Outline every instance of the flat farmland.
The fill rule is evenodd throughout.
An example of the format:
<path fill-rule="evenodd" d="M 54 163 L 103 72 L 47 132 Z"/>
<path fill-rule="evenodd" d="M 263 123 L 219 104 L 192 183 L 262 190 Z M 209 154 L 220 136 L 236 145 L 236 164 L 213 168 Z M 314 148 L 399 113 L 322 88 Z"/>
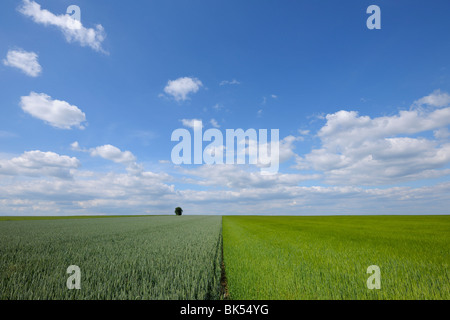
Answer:
<path fill-rule="evenodd" d="M 95 219 L 68 219 L 46 220 L 0 221 L 0 299 L 199 299 L 220 299 L 221 253 L 221 217 L 183 216 L 155 216 L 153 217 L 122 217 Z M 79 266 L 81 271 L 81 290 L 68 290 L 66 283 L 69 276 L 66 272 L 70 265 Z"/>
<path fill-rule="evenodd" d="M 450 284 L 448 268 L 450 261 L 450 216 L 408 216 L 302 217 L 268 217 L 228 216 L 223 218 L 224 258 L 230 299 L 446 299 L 450 299 Z M 367 268 L 372 265 L 379 265 L 381 276 L 381 289 L 368 290 L 367 280 L 371 274 L 367 274 Z"/>
<path fill-rule="evenodd" d="M 450 216 L 361 216 L 309 217 L 217 216 L 158 216 L 92 218 L 88 217 L 52 218 L 0 218 L 0 299 L 90 299 L 203 300 L 224 299 L 221 281 L 223 260 L 227 279 L 228 299 L 240 300 L 364 299 L 450 299 L 450 284 L 448 268 L 450 261 Z M 66 285 L 68 277 L 67 268 L 72 265 L 79 266 L 81 271 L 81 290 L 69 290 Z M 381 289 L 367 289 L 367 267 L 377 265 L 381 273 Z"/>

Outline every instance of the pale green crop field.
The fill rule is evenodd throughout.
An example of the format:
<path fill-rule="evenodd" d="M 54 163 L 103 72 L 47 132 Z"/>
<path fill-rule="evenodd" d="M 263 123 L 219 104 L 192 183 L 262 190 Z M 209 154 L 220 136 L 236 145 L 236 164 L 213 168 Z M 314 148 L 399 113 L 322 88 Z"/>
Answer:
<path fill-rule="evenodd" d="M 223 217 L 224 258 L 227 275 L 229 292 L 231 299 L 446 299 L 450 299 L 449 265 L 450 261 L 450 216 L 359 216 L 357 217 Z M 380 266 L 381 277 L 381 289 L 369 290 L 366 283 L 369 276 L 366 269 L 372 265 Z"/>
<path fill-rule="evenodd" d="M 0 299 L 218 299 L 220 294 L 221 256 L 221 217 L 155 216 L 153 217 L 122 217 L 95 219 L 68 219 L 46 220 L 0 221 Z M 71 275 L 65 272 L 70 265 L 78 265 L 81 271 L 81 290 L 69 290 L 66 285 L 67 278 Z"/>

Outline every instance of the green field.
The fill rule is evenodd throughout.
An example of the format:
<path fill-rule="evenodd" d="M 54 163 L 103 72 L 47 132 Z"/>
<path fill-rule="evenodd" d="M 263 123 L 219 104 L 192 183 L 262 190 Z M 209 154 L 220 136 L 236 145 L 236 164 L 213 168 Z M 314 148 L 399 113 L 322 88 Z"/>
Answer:
<path fill-rule="evenodd" d="M 78 219 L 109 218 L 140 217 L 154 217 L 154 214 L 153 216 L 145 215 L 103 215 L 89 216 L 85 215 L 87 216 L 0 216 L 0 221 L 12 221 L 35 220 L 57 220 Z"/>
<path fill-rule="evenodd" d="M 218 299 L 220 294 L 221 254 L 221 217 L 160 217 L 109 218 L 101 219 L 68 219 L 21 221 L 0 221 L 0 299 Z M 69 265 L 78 265 L 81 270 L 81 290 L 68 290 L 65 284 L 69 275 L 66 271 Z"/>
<path fill-rule="evenodd" d="M 450 216 L 261 217 L 235 216 L 142 216 L 93 219 L 78 217 L 0 219 L 0 299 L 223 299 L 221 282 L 222 244 L 229 299 L 450 299 L 450 284 L 448 268 L 450 260 Z M 81 290 L 67 290 L 67 268 L 72 264 L 81 268 Z M 369 276 L 366 271 L 371 264 L 381 268 L 381 290 L 368 290 L 366 283 Z"/>
<path fill-rule="evenodd" d="M 229 293 L 232 299 L 450 299 L 450 284 L 448 268 L 450 261 L 450 216 L 380 216 L 360 217 L 223 217 L 224 258 L 228 281 Z M 366 283 L 368 278 L 367 269 L 370 265 L 379 265 L 381 272 L 381 290 L 368 290 Z"/>

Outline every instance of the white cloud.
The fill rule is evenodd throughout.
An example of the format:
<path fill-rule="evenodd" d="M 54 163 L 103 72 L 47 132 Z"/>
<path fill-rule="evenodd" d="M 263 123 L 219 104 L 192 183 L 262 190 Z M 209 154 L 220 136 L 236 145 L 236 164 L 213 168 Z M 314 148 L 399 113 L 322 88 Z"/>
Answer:
<path fill-rule="evenodd" d="M 42 68 L 38 61 L 38 55 L 33 52 L 28 52 L 21 49 L 16 50 L 10 50 L 8 51 L 6 59 L 3 60 L 4 65 L 18 68 L 23 72 L 29 76 L 34 77 L 39 76 L 42 71 Z"/>
<path fill-rule="evenodd" d="M 203 165 L 196 169 L 190 170 L 183 170 L 183 172 L 186 177 L 184 179 L 186 183 L 195 184 L 203 186 L 209 186 L 224 187 L 232 189 L 261 188 L 270 188 L 276 186 L 282 186 L 287 185 L 294 186 L 302 181 L 314 179 L 319 177 L 319 175 L 284 174 L 264 175 L 258 170 L 250 171 L 241 165 L 227 164 L 215 165 Z M 190 175 L 194 178 L 189 178 Z"/>
<path fill-rule="evenodd" d="M 220 86 L 229 85 L 238 85 L 241 83 L 235 79 L 234 79 L 230 81 L 226 80 L 224 80 L 220 82 Z"/>
<path fill-rule="evenodd" d="M 192 169 L 178 168 L 180 176 L 176 181 L 184 186 L 179 189 L 166 183 L 175 179 L 166 173 L 156 173 L 142 170 L 138 176 L 129 171 L 125 173 L 80 171 L 78 159 L 51 153 L 34 151 L 12 159 L 0 160 L 0 171 L 6 178 L 0 179 L 0 214 L 47 214 L 52 211 L 61 214 L 106 214 L 137 213 L 172 214 L 172 204 L 179 204 L 197 214 L 266 214 L 279 215 L 362 214 L 412 214 L 445 213 L 450 203 L 448 196 L 450 189 L 450 182 L 424 187 L 363 188 L 351 186 L 301 186 L 302 181 L 322 178 L 319 174 L 303 174 L 281 173 L 274 175 L 261 175 L 258 169 L 243 165 L 203 165 Z M 115 162 L 127 165 L 135 163 L 136 157 L 130 153 L 109 145 L 83 150 L 77 142 L 71 146 Z M 296 138 L 288 136 L 280 144 L 286 146 L 286 155 L 292 156 L 292 144 Z M 8 179 L 6 175 L 33 176 L 33 179 Z"/>
<path fill-rule="evenodd" d="M 56 213 L 61 214 L 94 213 L 130 213 L 130 210 L 136 210 L 140 213 L 148 213 L 149 207 L 157 205 L 164 205 L 168 201 L 167 197 L 174 194 L 174 186 L 163 183 L 173 178 L 165 173 L 156 173 L 143 170 L 142 166 L 136 164 L 134 155 L 127 151 L 123 152 L 114 146 L 108 145 L 90 149 L 81 149 L 78 143 L 74 142 L 71 147 L 109 160 L 127 165 L 127 174 L 110 172 L 103 173 L 78 170 L 80 164 L 77 159 L 59 155 L 49 152 L 45 153 L 38 151 L 27 152 L 18 158 L 0 160 L 0 175 L 4 175 L 0 182 L 0 214 L 5 214 L 8 209 L 12 213 L 34 213 L 47 214 Z M 15 179 L 18 175 L 34 177 L 34 179 L 27 178 Z M 44 177 L 40 179 L 36 177 Z"/>
<path fill-rule="evenodd" d="M 76 151 L 83 151 L 80 147 L 79 143 L 77 141 L 73 142 L 70 146 L 71 146 L 71 150 Z"/>
<path fill-rule="evenodd" d="M 99 146 L 90 150 L 91 156 L 99 156 L 105 159 L 110 160 L 114 162 L 128 165 L 136 161 L 136 157 L 129 151 L 122 151 L 118 148 L 112 145 L 107 145 Z"/>
<path fill-rule="evenodd" d="M 180 120 L 184 126 L 194 129 L 198 127 L 202 127 L 203 128 L 202 120 L 196 119 L 183 119 L 181 120 Z"/>
<path fill-rule="evenodd" d="M 65 179 L 72 178 L 72 169 L 76 169 L 81 165 L 77 158 L 72 158 L 64 155 L 62 156 L 52 152 L 44 152 L 37 150 L 26 152 L 19 157 L 11 158 L 13 159 L 0 160 L 0 174 L 5 175 L 17 175 L 37 177 L 42 176 L 50 176 Z"/>
<path fill-rule="evenodd" d="M 0 214 L 7 214 L 25 212 L 25 214 L 39 214 L 50 215 L 54 212 L 61 214 L 126 213 L 135 212 L 141 214 L 157 205 L 162 206 L 168 201 L 167 197 L 174 194 L 174 187 L 163 182 L 169 178 L 168 174 L 145 172 L 138 176 L 128 174 L 104 173 L 84 174 L 83 172 L 75 171 L 72 179 L 57 179 L 53 178 L 43 179 L 31 179 L 18 181 L 14 180 L 8 181 L 4 179 L 0 181 Z"/>
<path fill-rule="evenodd" d="M 325 173 L 326 183 L 335 184 L 366 185 L 393 184 L 405 181 L 433 178 L 450 174 L 445 168 L 450 162 L 450 144 L 421 137 L 410 137 L 419 133 L 435 130 L 441 135 L 446 131 L 438 131 L 450 124 L 450 107 L 438 109 L 412 109 L 408 111 L 400 111 L 398 115 L 373 118 L 358 115 L 355 111 L 340 111 L 326 116 L 327 123 L 319 130 L 318 135 L 322 143 L 322 147 L 314 150 L 302 157 L 297 157 L 298 169 L 312 169 Z M 427 105 L 443 106 L 445 100 L 428 98 L 434 94 L 417 101 L 428 101 Z"/>
<path fill-rule="evenodd" d="M 23 110 L 34 117 L 42 120 L 57 128 L 64 129 L 70 129 L 73 127 L 83 129 L 82 123 L 86 121 L 85 115 L 77 106 L 71 105 L 68 102 L 59 100 L 53 100 L 48 94 L 31 92 L 30 95 L 21 97 L 20 105 Z"/>
<path fill-rule="evenodd" d="M 132 175 L 136 175 L 136 176 L 145 174 L 144 170 L 143 165 L 136 162 L 136 157 L 129 151 L 122 151 L 118 148 L 110 144 L 104 145 L 89 149 L 81 148 L 77 141 L 71 144 L 71 149 L 75 151 L 87 152 L 93 157 L 100 157 L 104 159 L 112 161 L 126 166 L 127 172 Z"/>
<path fill-rule="evenodd" d="M 258 166 L 266 167 L 271 161 L 271 151 L 272 141 L 268 141 L 268 143 L 261 144 L 257 141 L 253 140 L 249 140 L 246 144 L 246 155 L 250 155 L 252 151 L 254 152 L 253 157 L 257 158 Z M 294 143 L 298 141 L 302 141 L 304 139 L 301 137 L 287 136 L 277 142 L 273 141 L 274 147 L 278 147 L 279 163 L 283 163 L 287 161 L 296 156 L 294 151 L 295 147 Z M 268 154 L 263 156 L 260 154 L 258 154 L 258 148 L 264 150 L 268 150 Z M 241 143 L 245 143 L 243 140 Z M 253 145 L 253 148 L 249 147 Z"/>
<path fill-rule="evenodd" d="M 326 117 L 327 122 L 325 126 L 321 128 L 318 134 L 321 139 L 328 143 L 340 143 L 348 140 L 355 144 L 359 144 L 369 139 L 398 135 L 399 134 L 414 134 L 443 127 L 450 124 L 450 108 L 444 108 L 435 110 L 431 112 L 423 112 L 418 110 L 400 111 L 398 115 L 392 116 L 379 117 L 373 119 L 367 116 L 359 116 L 356 111 L 340 111 L 333 114 L 328 114 Z"/>
<path fill-rule="evenodd" d="M 212 126 L 216 128 L 220 128 L 220 126 L 216 120 L 215 119 L 211 119 L 210 122 Z"/>
<path fill-rule="evenodd" d="M 286 162 L 290 159 L 295 156 L 294 150 L 295 148 L 294 142 L 301 141 L 304 139 L 301 137 L 287 136 L 280 141 L 279 146 L 279 151 L 280 163 Z"/>
<path fill-rule="evenodd" d="M 310 131 L 311 130 L 303 130 L 299 129 L 298 131 L 300 134 L 300 135 L 304 136 L 309 135 Z"/>
<path fill-rule="evenodd" d="M 434 107 L 442 107 L 449 106 L 450 104 L 450 95 L 446 93 L 441 93 L 441 91 L 439 90 L 435 90 L 434 92 L 429 95 L 422 98 L 414 102 L 414 104 L 419 105 L 426 105 Z"/>
<path fill-rule="evenodd" d="M 434 136 L 438 139 L 446 139 L 450 137 L 450 130 L 449 132 L 448 128 L 441 128 L 439 129 L 434 131 Z"/>
<path fill-rule="evenodd" d="M 178 189 L 164 182 L 172 178 L 166 174 L 147 172 L 139 176 L 111 173 L 100 173 L 86 174 L 76 170 L 72 180 L 50 179 L 36 179 L 20 181 L 0 179 L 0 214 L 48 214 L 53 211 L 62 214 L 126 214 L 135 213 L 172 214 L 174 203 L 196 214 L 261 214 L 284 215 L 382 214 L 440 214 L 448 212 L 450 187 L 448 182 L 430 186 L 420 187 L 365 188 L 342 186 L 325 187 L 321 186 L 301 186 L 297 185 L 304 177 L 297 175 L 260 176 L 257 172 L 250 173 L 237 166 L 210 168 L 203 166 L 191 173 L 184 172 L 187 176 L 182 182 L 196 183 L 197 187 Z M 198 189 L 205 186 L 205 190 Z M 193 177 L 190 181 L 189 174 Z"/>
<path fill-rule="evenodd" d="M 443 103 L 435 103 L 435 108 L 416 108 L 386 117 L 367 117 L 351 111 L 341 111 L 326 116 L 326 122 L 316 135 L 322 144 L 305 155 L 296 157 L 300 168 L 319 172 L 295 173 L 279 173 L 275 175 L 261 175 L 258 167 L 247 165 L 207 165 L 187 167 L 170 166 L 166 160 L 156 165 L 170 171 L 173 176 L 163 172 L 145 171 L 130 151 L 123 151 L 113 145 L 105 145 L 84 150 L 77 141 L 71 144 L 72 150 L 82 151 L 127 166 L 127 173 L 82 171 L 78 159 L 39 151 L 27 152 L 18 157 L 0 155 L 0 214 L 47 214 L 54 211 L 63 214 L 108 214 L 137 213 L 172 214 L 173 206 L 180 205 L 187 210 L 199 214 L 270 214 L 274 215 L 367 214 L 446 214 L 450 205 L 450 182 L 420 187 L 360 187 L 360 185 L 395 184 L 405 181 L 440 177 L 450 173 L 450 144 L 447 139 L 450 122 L 450 107 L 437 107 Z M 301 141 L 303 137 L 288 136 L 280 141 L 280 162 L 295 158 L 295 141 Z M 182 119 L 183 125 L 193 128 L 201 121 L 196 119 Z M 331 186 L 311 185 L 311 181 L 323 179 Z M 311 134 L 306 130 L 299 131 L 301 135 Z M 180 187 L 167 183 L 174 180 Z"/>
<path fill-rule="evenodd" d="M 182 77 L 175 80 L 169 80 L 164 90 L 165 93 L 172 96 L 176 101 L 184 101 L 188 99 L 188 95 L 192 93 L 196 93 L 203 85 L 199 79 L 195 78 L 186 77 Z"/>
<path fill-rule="evenodd" d="M 56 15 L 49 11 L 41 8 L 39 4 L 34 1 L 28 0 L 23 0 L 22 5 L 18 8 L 19 12 L 28 17 L 32 18 L 34 22 L 45 25 L 50 25 L 58 27 L 63 33 L 67 42 L 77 42 L 82 46 L 88 46 L 96 51 L 106 53 L 102 47 L 102 43 L 106 37 L 103 26 L 99 24 L 95 26 L 95 29 L 84 27 L 81 22 L 66 14 Z"/>
<path fill-rule="evenodd" d="M 273 94 L 270 96 L 274 99 L 277 99 L 278 97 L 278 96 Z"/>

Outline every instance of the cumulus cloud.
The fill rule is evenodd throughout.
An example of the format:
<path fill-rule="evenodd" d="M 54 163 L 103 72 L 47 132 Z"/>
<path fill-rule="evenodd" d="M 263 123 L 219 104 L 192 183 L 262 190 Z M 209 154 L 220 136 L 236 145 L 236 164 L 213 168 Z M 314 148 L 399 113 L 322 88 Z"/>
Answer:
<path fill-rule="evenodd" d="M 448 128 L 441 128 L 439 129 L 434 131 L 434 136 L 438 139 L 446 139 L 450 137 L 450 130 L 449 132 Z"/>
<path fill-rule="evenodd" d="M 296 156 L 295 149 L 295 142 L 304 140 L 302 137 L 297 137 L 290 135 L 278 141 L 278 143 L 275 141 L 269 141 L 266 143 L 261 143 L 258 141 L 250 139 L 247 144 L 244 140 L 239 142 L 246 145 L 246 155 L 252 156 L 257 158 L 257 165 L 262 167 L 266 167 L 271 161 L 271 153 L 272 143 L 274 147 L 278 147 L 279 163 L 283 163 L 287 161 Z M 262 155 L 260 150 L 267 150 L 267 154 L 265 151 Z M 271 134 L 270 130 L 267 135 Z"/>
<path fill-rule="evenodd" d="M 314 136 L 307 130 L 300 130 L 300 137 L 288 136 L 280 141 L 280 162 L 297 157 L 297 167 L 308 172 L 280 173 L 273 175 L 262 175 L 258 167 L 247 165 L 205 165 L 189 167 L 171 167 L 171 173 L 145 171 L 130 151 L 123 151 L 111 144 L 85 149 L 77 142 L 71 143 L 71 148 L 127 166 L 127 173 L 81 171 L 78 159 L 39 151 L 28 152 L 18 157 L 0 160 L 0 214 L 22 213 L 26 214 L 56 212 L 67 214 L 128 214 L 133 213 L 172 214 L 174 202 L 198 214 L 269 214 L 273 215 L 368 214 L 446 214 L 450 205 L 450 182 L 414 187 L 394 186 L 400 182 L 441 177 L 450 173 L 450 144 L 448 140 L 448 127 L 450 123 L 450 107 L 446 107 L 442 101 L 426 100 L 427 108 L 415 107 L 391 116 L 371 117 L 344 110 L 325 116 L 325 123 L 316 136 L 320 141 L 319 146 L 302 156 L 295 155 L 296 142 L 304 139 L 303 135 Z M 201 121 L 196 119 L 182 119 L 183 125 L 195 129 Z M 213 152 L 225 151 L 223 145 Z M 179 186 L 171 185 L 168 181 L 175 181 Z M 379 187 L 387 184 L 395 184 L 390 187 Z M 324 181 L 330 185 L 324 185 L 317 180 Z M 169 168 L 169 164 L 160 167 Z"/>
<path fill-rule="evenodd" d="M 172 203 L 181 203 L 191 211 L 197 214 L 260 214 L 283 215 L 360 214 L 427 214 L 431 212 L 437 214 L 446 213 L 450 204 L 449 194 L 450 190 L 450 183 L 443 183 L 432 186 L 416 187 L 367 188 L 343 186 L 303 186 L 295 185 L 302 177 L 262 176 L 246 174 L 241 180 L 239 168 L 223 167 L 216 173 L 214 168 L 201 167 L 195 172 L 191 172 L 194 178 L 198 179 L 197 187 L 177 189 L 172 185 L 165 183 L 171 177 L 166 174 L 149 172 L 144 175 L 136 176 L 127 174 L 105 173 L 94 173 L 92 177 L 77 171 L 72 180 L 50 179 L 35 179 L 23 181 L 12 181 L 0 180 L 0 214 L 18 213 L 31 214 L 58 212 L 65 214 L 150 214 L 172 214 Z M 231 183 L 219 175 L 226 174 L 230 177 L 235 177 Z M 250 179 L 249 183 L 244 182 L 245 178 Z M 199 187 L 207 188 L 199 191 Z"/>
<path fill-rule="evenodd" d="M 394 188 L 382 189 L 378 188 L 368 189 L 353 187 L 327 187 L 315 186 L 309 187 L 299 186 L 277 185 L 266 188 L 245 188 L 238 190 L 209 190 L 205 191 L 183 190 L 179 192 L 183 200 L 201 212 L 212 214 L 216 213 L 239 214 L 304 215 L 341 214 L 414 214 L 426 213 L 430 210 L 437 213 L 444 213 L 446 209 L 441 203 L 450 203 L 445 197 L 445 193 L 450 187 L 448 183 L 431 187 L 415 188 Z M 426 209 L 429 199 L 432 209 Z M 398 210 L 403 206 L 407 207 L 408 211 Z M 408 204 L 413 204 L 411 208 Z"/>
<path fill-rule="evenodd" d="M 137 159 L 133 153 L 129 151 L 123 151 L 112 145 L 108 144 L 106 145 L 100 146 L 87 150 L 92 157 L 98 156 L 104 159 L 108 160 L 125 165 L 127 171 L 129 175 L 135 176 L 150 177 L 156 175 L 151 172 L 144 171 L 144 166 L 140 163 L 137 162 Z M 77 142 L 76 142 L 71 145 L 74 147 L 80 149 L 80 148 Z M 168 178 L 169 176 L 165 173 L 160 175 Z M 85 151 L 82 148 L 81 151 Z"/>
<path fill-rule="evenodd" d="M 19 181 L 0 180 L 0 213 L 6 214 L 25 212 L 25 214 L 41 213 L 46 215 L 56 212 L 63 214 L 124 213 L 129 215 L 131 211 L 140 214 L 146 213 L 148 209 L 156 205 L 163 206 L 168 196 L 174 194 L 174 187 L 165 183 L 168 178 L 167 174 L 163 174 L 148 172 L 138 176 L 128 174 L 106 173 L 95 173 L 88 175 L 79 171 L 75 171 L 72 179 L 64 179 L 53 178 L 43 179 L 31 179 Z M 43 210 L 44 206 L 48 209 Z"/>
<path fill-rule="evenodd" d="M 114 162 L 124 164 L 128 164 L 132 163 L 136 161 L 136 157 L 129 151 L 122 151 L 118 148 L 112 145 L 107 145 L 99 146 L 90 150 L 90 154 L 93 156 L 99 156 L 105 159 L 110 160 Z"/>
<path fill-rule="evenodd" d="M 26 152 L 18 157 L 5 160 L 0 160 L 0 175 L 9 175 L 13 176 L 17 175 L 37 177 L 44 176 L 49 176 L 64 179 L 72 178 L 72 170 L 77 168 L 81 165 L 77 158 L 66 156 L 62 156 L 52 152 L 44 152 L 37 150 Z"/>
<path fill-rule="evenodd" d="M 57 128 L 64 129 L 71 129 L 72 127 L 76 127 L 80 129 L 84 129 L 82 123 L 86 121 L 85 115 L 77 106 L 71 105 L 67 101 L 56 100 L 52 99 L 48 94 L 31 92 L 30 95 L 21 97 L 20 105 L 23 111 L 31 115 L 36 118 L 40 119 Z"/>
<path fill-rule="evenodd" d="M 124 165 L 129 174 L 136 175 L 145 175 L 144 169 L 142 164 L 137 163 L 137 160 L 133 153 L 129 151 L 123 151 L 116 147 L 110 144 L 99 146 L 92 148 L 88 149 L 80 147 L 79 143 L 76 141 L 71 144 L 71 150 L 76 151 L 85 152 L 89 153 L 93 157 L 100 157 L 107 160 Z"/>
<path fill-rule="evenodd" d="M 22 5 L 18 8 L 19 12 L 26 16 L 31 18 L 35 23 L 54 26 L 60 29 L 64 35 L 67 42 L 76 42 L 83 46 L 88 46 L 96 51 L 106 53 L 102 47 L 102 43 L 106 36 L 103 26 L 99 24 L 95 26 L 95 29 L 84 27 L 81 22 L 66 14 L 56 15 L 49 11 L 41 8 L 40 4 L 30 0 L 23 0 Z"/>
<path fill-rule="evenodd" d="M 450 96 L 448 93 L 442 92 L 439 90 L 435 90 L 434 92 L 429 95 L 422 98 L 414 102 L 415 105 L 426 105 L 434 107 L 442 107 L 449 106 L 450 104 Z"/>
<path fill-rule="evenodd" d="M 183 119 L 179 121 L 181 121 L 184 127 L 185 126 L 194 129 L 199 127 L 203 128 L 202 120 L 196 119 Z"/>
<path fill-rule="evenodd" d="M 311 130 L 305 130 L 299 129 L 298 131 L 300 135 L 304 136 L 309 135 L 310 131 Z"/>
<path fill-rule="evenodd" d="M 201 81 L 196 78 L 186 77 L 182 77 L 175 80 L 169 80 L 164 90 L 165 93 L 173 97 L 177 101 L 184 101 L 188 99 L 188 95 L 194 93 L 198 92 L 203 85 Z"/>
<path fill-rule="evenodd" d="M 302 157 L 297 157 L 298 169 L 312 169 L 323 172 L 326 177 L 326 181 L 331 184 L 361 184 L 366 185 L 391 184 L 420 179 L 433 178 L 449 174 L 445 168 L 450 162 L 450 143 L 414 136 L 420 133 L 435 130 L 435 134 L 442 137 L 446 132 L 441 130 L 450 124 L 450 107 L 442 108 L 445 103 L 444 94 L 439 93 L 439 98 L 429 98 L 436 93 L 418 100 L 431 106 L 442 107 L 438 109 L 421 109 L 413 108 L 407 111 L 400 111 L 398 115 L 373 118 L 366 116 L 360 116 L 357 112 L 343 110 L 326 116 L 326 124 L 319 130 L 318 135 L 322 143 L 322 147 L 314 150 Z"/>
<path fill-rule="evenodd" d="M 224 187 L 232 189 L 253 188 L 270 188 L 274 186 L 281 186 L 288 185 L 293 186 L 297 185 L 302 181 L 320 178 L 319 175 L 286 174 L 264 175 L 259 170 L 255 171 L 251 171 L 241 165 L 227 164 L 218 164 L 214 165 L 203 165 L 196 169 L 190 170 L 187 169 L 182 171 L 186 178 L 184 178 L 186 183 L 194 184 L 204 186 Z"/>
<path fill-rule="evenodd" d="M 16 50 L 9 50 L 6 57 L 3 61 L 4 65 L 14 67 L 19 69 L 26 74 L 31 77 L 35 77 L 39 76 L 42 71 L 42 68 L 38 61 L 38 55 L 33 52 L 28 52 L 21 49 Z"/>
<path fill-rule="evenodd" d="M 148 213 L 149 208 L 156 205 L 162 206 L 169 201 L 167 197 L 175 193 L 174 186 L 164 183 L 172 179 L 167 173 L 157 173 L 145 170 L 134 162 L 135 158 L 129 151 L 123 151 L 111 145 L 107 145 L 89 149 L 82 149 L 78 142 L 73 142 L 72 148 L 119 163 L 127 165 L 127 173 L 81 171 L 78 159 L 65 156 L 61 156 L 51 152 L 32 151 L 15 158 L 0 160 L 0 206 L 0 214 L 11 213 L 25 213 L 48 214 L 52 212 L 61 214 L 100 213 L 129 213 L 133 209 L 137 213 Z M 23 176 L 17 180 L 15 176 Z M 134 171 L 138 167 L 139 172 Z"/>
<path fill-rule="evenodd" d="M 78 142 L 79 141 L 77 141 L 73 142 L 70 146 L 71 146 L 71 150 L 76 151 L 83 151 L 80 146 Z"/>

